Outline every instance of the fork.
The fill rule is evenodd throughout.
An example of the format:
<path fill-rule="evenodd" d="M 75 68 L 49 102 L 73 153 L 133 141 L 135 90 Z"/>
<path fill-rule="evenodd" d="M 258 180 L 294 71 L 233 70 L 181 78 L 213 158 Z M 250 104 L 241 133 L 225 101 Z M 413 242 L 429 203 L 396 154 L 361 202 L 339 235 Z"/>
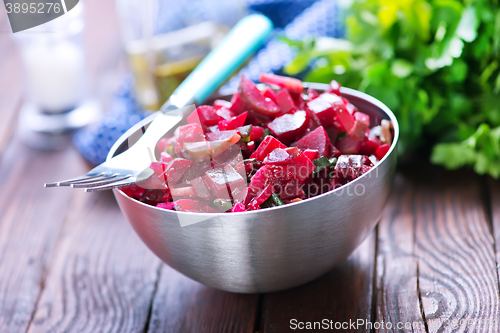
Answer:
<path fill-rule="evenodd" d="M 155 115 L 153 120 L 139 140 L 125 151 L 101 164 L 84 175 L 63 181 L 45 184 L 45 187 L 69 186 L 75 188 L 84 188 L 86 192 L 106 190 L 140 183 L 150 178 L 154 173 L 150 166 L 151 162 L 155 161 L 155 148 L 158 141 L 168 132 L 181 122 L 195 108 L 189 106 L 195 103 L 201 103 L 209 96 L 252 54 L 262 45 L 269 35 L 273 28 L 271 21 L 265 16 L 257 14 L 252 14 L 239 21 L 215 49 L 214 48 L 172 94 L 169 99 Z M 142 127 L 138 124 L 123 135 L 118 141 Z"/>
<path fill-rule="evenodd" d="M 114 157 L 99 165 L 83 176 L 78 177 L 63 181 L 45 184 L 45 187 L 69 186 L 75 188 L 84 188 L 86 192 L 112 189 L 116 187 L 121 187 L 139 183 L 148 179 L 154 174 L 153 170 L 149 168 L 151 162 L 155 161 L 155 147 L 160 138 L 182 121 L 188 113 L 195 108 L 190 107 L 186 107 L 164 112 L 158 112 L 144 134 L 140 137 L 138 141 L 121 154 Z"/>

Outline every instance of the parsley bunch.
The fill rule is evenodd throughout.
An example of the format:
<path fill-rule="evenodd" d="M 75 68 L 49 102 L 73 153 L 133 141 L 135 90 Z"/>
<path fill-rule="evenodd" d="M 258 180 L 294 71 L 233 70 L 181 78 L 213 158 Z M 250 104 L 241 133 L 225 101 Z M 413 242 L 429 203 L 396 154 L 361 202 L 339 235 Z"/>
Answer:
<path fill-rule="evenodd" d="M 285 72 L 291 76 L 307 71 L 304 80 L 314 82 L 329 82 L 334 79 L 345 85 L 365 92 L 381 100 L 396 114 L 401 128 L 399 151 L 402 154 L 432 145 L 431 161 L 451 169 L 470 164 L 480 174 L 489 174 L 497 179 L 500 175 L 500 5 L 497 0 L 356 0 L 351 6 L 346 17 L 347 39 L 319 38 L 299 41 L 283 40 L 296 48 L 298 52 L 294 60 L 285 67 Z"/>

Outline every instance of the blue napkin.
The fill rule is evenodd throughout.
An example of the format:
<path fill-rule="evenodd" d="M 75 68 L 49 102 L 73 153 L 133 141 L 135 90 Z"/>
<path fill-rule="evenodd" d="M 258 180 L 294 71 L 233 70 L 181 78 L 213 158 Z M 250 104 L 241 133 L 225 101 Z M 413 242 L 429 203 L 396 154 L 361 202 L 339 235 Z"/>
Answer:
<path fill-rule="evenodd" d="M 250 10 L 260 12 L 268 16 L 276 26 L 275 35 L 283 34 L 292 39 L 297 39 L 307 36 L 318 36 L 341 37 L 344 33 L 341 13 L 335 0 L 247 0 Z M 116 140 L 130 128 L 146 116 L 134 98 L 133 87 L 133 79 L 132 75 L 126 75 L 112 102 L 110 109 L 103 117 L 100 122 L 90 127 L 83 129 L 76 133 L 73 139 L 74 144 L 84 157 L 90 162 L 97 165 L 105 161 L 107 154 Z M 222 91 L 234 91 L 237 87 L 241 75 L 244 75 L 257 82 L 261 72 L 279 72 L 285 64 L 293 58 L 294 54 L 293 49 L 273 37 L 256 55 L 247 65 L 221 88 Z M 156 28 L 166 32 L 176 26 L 160 26 Z"/>

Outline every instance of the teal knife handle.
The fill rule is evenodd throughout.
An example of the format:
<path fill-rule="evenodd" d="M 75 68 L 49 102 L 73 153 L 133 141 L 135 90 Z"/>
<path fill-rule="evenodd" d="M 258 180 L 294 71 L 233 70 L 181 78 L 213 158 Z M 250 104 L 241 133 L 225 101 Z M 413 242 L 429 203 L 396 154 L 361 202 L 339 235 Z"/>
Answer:
<path fill-rule="evenodd" d="M 273 23 L 266 17 L 259 14 L 252 14 L 241 19 L 225 37 L 200 63 L 193 71 L 172 94 L 172 98 L 181 101 L 194 101 L 197 103 L 201 103 L 207 99 L 232 73 L 264 43 L 273 29 Z M 174 103 L 178 105 L 184 103 Z"/>

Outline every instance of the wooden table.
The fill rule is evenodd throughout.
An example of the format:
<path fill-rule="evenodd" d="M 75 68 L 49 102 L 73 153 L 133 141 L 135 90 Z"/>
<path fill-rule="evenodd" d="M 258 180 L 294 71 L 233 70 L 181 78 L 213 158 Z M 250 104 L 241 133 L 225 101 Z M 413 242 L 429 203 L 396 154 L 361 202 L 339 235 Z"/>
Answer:
<path fill-rule="evenodd" d="M 119 210 L 110 192 L 94 194 L 65 188 L 44 189 L 42 183 L 67 178 L 85 172 L 89 167 L 72 147 L 56 152 L 41 152 L 26 147 L 16 138 L 15 127 L 22 92 L 21 67 L 18 54 L 9 38 L 9 33 L 0 33 L 0 190 L 0 332 L 289 332 L 296 324 L 326 320 L 340 331 L 398 331 L 429 332 L 470 331 L 475 321 L 482 325 L 478 332 L 500 332 L 500 327 L 489 325 L 500 318 L 499 282 L 500 236 L 500 183 L 468 172 L 449 172 L 426 166 L 400 168 L 391 197 L 378 227 L 348 259 L 326 275 L 306 285 L 287 291 L 258 295 L 231 294 L 206 287 L 183 276 L 162 263 L 143 245 Z M 87 36 L 91 73 L 101 73 L 115 64 L 119 42 L 112 1 L 87 0 L 89 23 Z M 363 320 L 363 325 L 353 325 Z"/>

